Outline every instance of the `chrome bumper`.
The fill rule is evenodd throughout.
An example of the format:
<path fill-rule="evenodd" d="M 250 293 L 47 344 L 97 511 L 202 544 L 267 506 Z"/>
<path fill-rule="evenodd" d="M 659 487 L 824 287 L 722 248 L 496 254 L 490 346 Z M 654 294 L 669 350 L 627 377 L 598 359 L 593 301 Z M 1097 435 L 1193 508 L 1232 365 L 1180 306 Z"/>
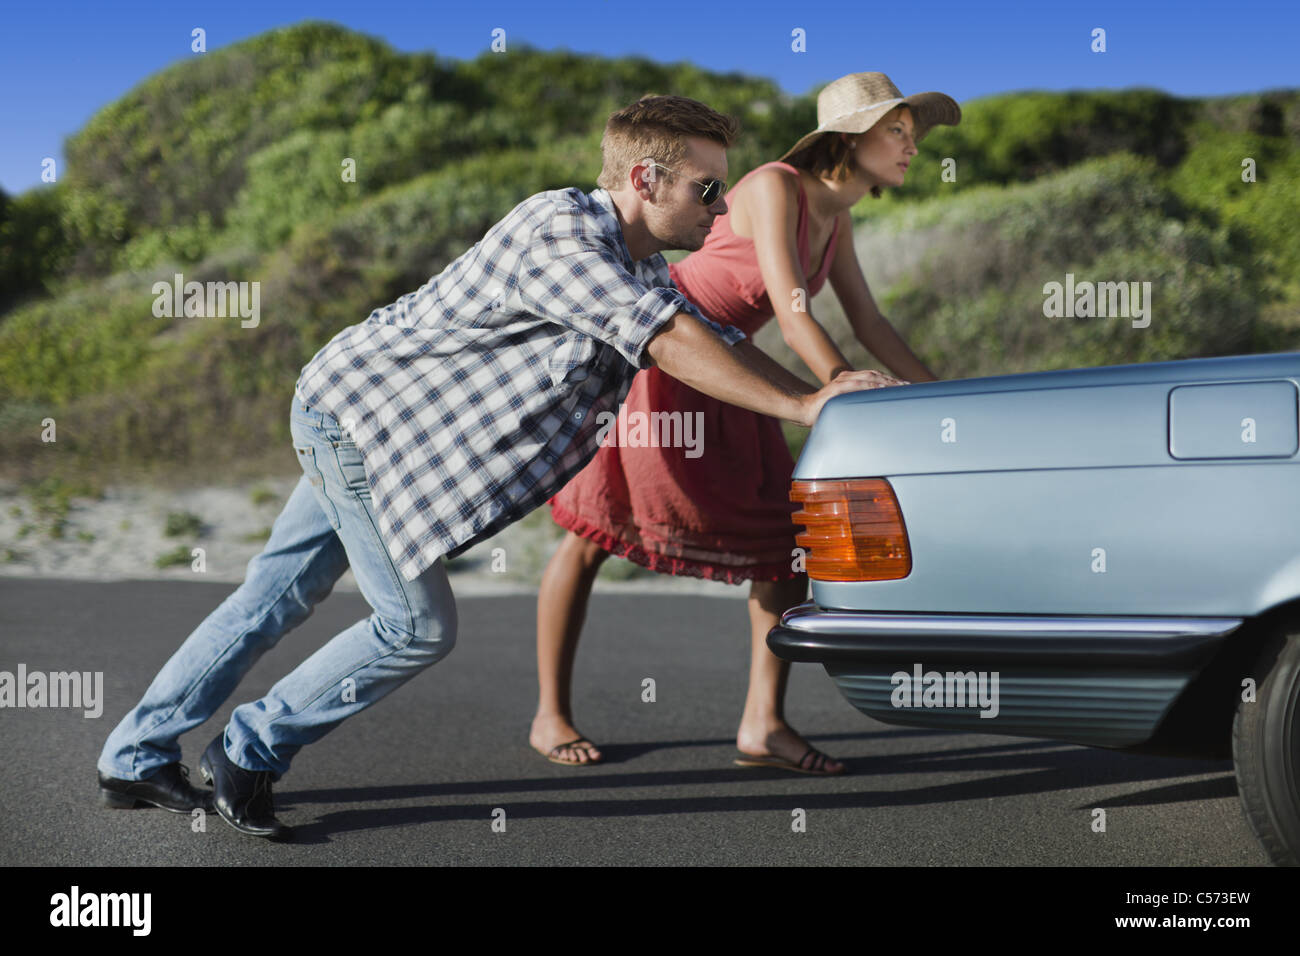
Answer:
<path fill-rule="evenodd" d="M 810 602 L 788 610 L 767 638 L 770 649 L 784 660 L 821 663 L 849 702 L 867 716 L 890 723 L 941 729 L 1048 738 L 1102 747 L 1132 747 L 1150 740 L 1174 702 L 1229 635 L 1244 623 L 1240 618 L 1109 617 L 876 613 L 823 609 Z M 896 691 L 910 672 L 920 679 L 924 678 L 988 676 L 998 705 L 988 720 L 968 707 L 926 705 L 918 710 Z"/>
<path fill-rule="evenodd" d="M 963 661 L 1065 667 L 1073 665 L 1184 670 L 1202 663 L 1226 636 L 1242 625 L 1242 618 L 1209 618 L 921 614 L 828 610 L 808 601 L 785 612 L 779 625 L 768 634 L 768 646 L 784 660 L 823 663 L 896 661 L 900 658 L 959 659 Z"/>

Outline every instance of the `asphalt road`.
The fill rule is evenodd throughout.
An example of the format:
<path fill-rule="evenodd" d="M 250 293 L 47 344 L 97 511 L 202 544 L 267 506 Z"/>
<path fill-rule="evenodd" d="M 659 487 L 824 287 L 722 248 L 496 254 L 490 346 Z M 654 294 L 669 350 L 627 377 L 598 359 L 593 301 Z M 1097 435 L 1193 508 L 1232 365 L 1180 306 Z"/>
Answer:
<path fill-rule="evenodd" d="M 869 720 L 849 706 L 817 665 L 794 667 L 786 715 L 819 746 L 846 761 L 851 773 L 836 779 L 733 767 L 734 733 L 745 691 L 747 619 L 742 601 L 697 596 L 594 595 L 576 680 L 578 726 L 602 746 L 608 760 L 590 769 L 554 766 L 527 747 L 526 734 L 535 703 L 534 602 L 528 597 L 461 598 L 459 644 L 449 657 L 301 753 L 276 789 L 277 812 L 298 830 L 296 842 L 282 846 L 243 836 L 212 815 L 204 832 L 194 832 L 189 818 L 157 810 L 111 811 L 98 808 L 94 763 L 105 738 L 188 632 L 233 589 L 232 585 L 158 582 L 101 583 L 0 579 L 0 669 L 103 671 L 105 703 L 98 720 L 63 709 L 0 709 L 0 865 L 677 865 L 1261 865 L 1267 862 L 1242 817 L 1230 764 L 1123 755 L 1045 741 L 901 729 Z M 338 593 L 256 665 L 225 709 L 182 740 L 196 782 L 198 756 L 237 704 L 255 698 L 332 634 L 369 612 L 360 594 Z M 1092 831 L 1093 808 L 1106 809 L 1106 832 Z M 657 701 L 641 701 L 645 677 L 655 678 Z M 806 831 L 792 830 L 795 809 L 805 811 Z M 493 832 L 496 809 L 505 810 L 505 832 Z"/>

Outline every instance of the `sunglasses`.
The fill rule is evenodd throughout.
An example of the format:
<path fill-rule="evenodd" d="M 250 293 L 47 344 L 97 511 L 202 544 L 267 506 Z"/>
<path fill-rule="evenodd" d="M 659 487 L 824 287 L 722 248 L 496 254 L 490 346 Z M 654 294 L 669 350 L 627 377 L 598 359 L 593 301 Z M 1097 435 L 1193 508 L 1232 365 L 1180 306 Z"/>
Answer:
<path fill-rule="evenodd" d="M 703 187 L 699 200 L 701 205 L 709 206 L 715 203 L 727 189 L 726 183 L 720 180 L 714 179 L 704 182 L 687 177 L 692 182 Z M 671 173 L 682 175 L 678 171 L 650 159 L 649 165 L 667 170 Z"/>

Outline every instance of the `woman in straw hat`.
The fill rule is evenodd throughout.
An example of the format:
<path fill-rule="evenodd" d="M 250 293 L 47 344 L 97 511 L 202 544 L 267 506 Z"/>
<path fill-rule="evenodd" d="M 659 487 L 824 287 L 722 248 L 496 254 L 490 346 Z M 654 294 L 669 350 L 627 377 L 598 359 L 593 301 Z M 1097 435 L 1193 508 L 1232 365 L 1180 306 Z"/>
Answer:
<path fill-rule="evenodd" d="M 660 572 L 739 583 L 750 580 L 751 663 L 747 696 L 737 736 L 737 763 L 817 774 L 842 773 L 844 766 L 809 745 L 784 719 L 783 704 L 788 667 L 766 647 L 766 636 L 784 610 L 806 599 L 807 577 L 794 569 L 794 507 L 788 498 L 794 463 L 777 420 L 715 400 L 652 368 L 636 375 L 621 414 L 680 411 L 704 423 L 703 455 L 680 448 L 603 446 L 586 469 L 550 501 L 554 520 L 568 531 L 544 572 L 538 602 L 539 706 L 530 731 L 530 745 L 554 762 L 581 766 L 601 761 L 601 751 L 575 729 L 570 702 L 571 675 L 586 607 L 597 571 L 610 552 Z M 729 212 L 716 220 L 704 246 L 669 269 L 676 284 L 710 319 L 738 326 L 750 336 L 775 315 L 786 341 L 823 384 L 852 367 L 806 306 L 828 278 L 860 343 L 896 376 L 909 382 L 935 379 L 875 306 L 853 249 L 850 210 L 864 195 L 902 184 L 918 143 L 935 124 L 957 125 L 961 111 L 951 98 L 935 91 L 904 97 L 883 73 L 857 73 L 833 81 L 818 95 L 818 128 L 800 139 L 779 161 L 760 166 L 742 179 L 728 196 Z"/>

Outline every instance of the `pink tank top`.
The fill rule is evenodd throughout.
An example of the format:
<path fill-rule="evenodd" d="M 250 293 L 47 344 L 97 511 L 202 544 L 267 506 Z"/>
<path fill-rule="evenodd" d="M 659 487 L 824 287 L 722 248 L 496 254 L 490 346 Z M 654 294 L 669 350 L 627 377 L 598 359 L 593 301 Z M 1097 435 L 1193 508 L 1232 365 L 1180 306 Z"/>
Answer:
<path fill-rule="evenodd" d="M 729 211 L 716 219 L 703 247 L 669 266 L 670 276 L 681 291 L 710 318 L 720 323 L 734 325 L 751 336 L 773 317 L 774 313 L 757 260 L 753 240 L 731 232 Z M 800 264 L 807 280 L 810 299 L 823 287 L 837 248 L 839 219 L 835 222 L 818 274 L 810 275 L 811 255 L 808 246 L 808 205 L 802 182 L 797 169 L 783 162 L 771 162 L 757 168 L 741 179 L 741 183 L 760 170 L 775 167 L 795 175 L 799 184 L 798 201 L 797 246 Z"/>

